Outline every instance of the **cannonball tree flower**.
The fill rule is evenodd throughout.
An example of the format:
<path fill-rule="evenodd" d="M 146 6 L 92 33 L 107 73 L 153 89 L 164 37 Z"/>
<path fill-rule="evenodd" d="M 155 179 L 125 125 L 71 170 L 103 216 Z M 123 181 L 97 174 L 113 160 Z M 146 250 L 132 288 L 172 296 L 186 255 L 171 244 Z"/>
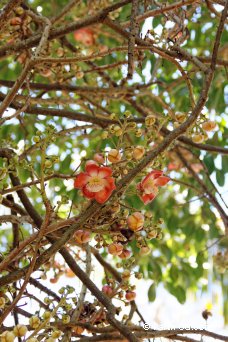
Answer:
<path fill-rule="evenodd" d="M 152 170 L 138 185 L 137 183 L 137 188 L 139 192 L 139 195 L 144 204 L 147 204 L 153 200 L 157 195 L 159 190 L 158 187 L 164 186 L 165 185 L 169 182 L 170 178 L 166 176 L 163 176 L 163 171 L 157 170 Z"/>
<path fill-rule="evenodd" d="M 114 182 L 114 178 L 110 176 L 112 176 L 112 169 L 109 167 L 98 166 L 95 162 L 87 161 L 85 168 L 85 172 L 82 172 L 77 175 L 74 182 L 74 188 L 81 189 L 84 196 L 89 199 L 95 199 L 99 203 L 103 203 L 107 201 L 110 196 L 112 192 L 116 187 Z"/>

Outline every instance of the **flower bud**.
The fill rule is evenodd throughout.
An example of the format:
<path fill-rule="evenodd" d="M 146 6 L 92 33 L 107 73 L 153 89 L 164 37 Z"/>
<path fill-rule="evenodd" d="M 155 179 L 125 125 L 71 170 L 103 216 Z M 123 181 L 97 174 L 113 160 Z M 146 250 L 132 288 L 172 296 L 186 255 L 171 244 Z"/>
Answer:
<path fill-rule="evenodd" d="M 150 254 L 151 250 L 148 246 L 143 246 L 142 248 L 141 246 L 139 253 L 141 256 L 145 256 L 149 254 Z"/>
<path fill-rule="evenodd" d="M 152 230 L 148 232 L 147 237 L 149 239 L 151 239 L 156 238 L 157 234 L 157 231 L 156 230 Z"/>
<path fill-rule="evenodd" d="M 13 330 L 13 331 L 15 335 L 15 336 L 20 337 L 26 336 L 24 335 L 26 334 L 28 330 L 26 326 L 24 325 L 19 324 L 15 326 Z"/>
<path fill-rule="evenodd" d="M 112 287 L 108 285 L 104 285 L 102 288 L 102 292 L 106 294 L 108 296 L 112 296 L 113 292 L 113 291 Z"/>
<path fill-rule="evenodd" d="M 121 254 L 123 250 L 123 246 L 121 244 L 117 243 L 113 243 L 108 246 L 108 250 L 109 254 L 113 255 L 117 255 L 117 256 Z"/>
<path fill-rule="evenodd" d="M 127 291 L 125 295 L 125 298 L 129 301 L 133 301 L 136 297 L 136 293 L 132 291 Z"/>
<path fill-rule="evenodd" d="M 108 160 L 112 163 L 118 163 L 121 159 L 121 153 L 116 149 L 111 149 L 108 154 Z"/>
<path fill-rule="evenodd" d="M 75 75 L 77 79 L 82 79 L 84 75 L 84 72 L 83 71 L 79 71 L 75 73 L 77 74 Z"/>
<path fill-rule="evenodd" d="M 44 320 L 49 320 L 51 317 L 51 312 L 49 311 L 45 311 L 42 316 Z"/>
<path fill-rule="evenodd" d="M 30 316 L 29 323 L 31 327 L 31 328 L 36 329 L 38 328 L 40 324 L 40 320 L 39 317 L 35 316 L 32 316 L 31 318 Z"/>
<path fill-rule="evenodd" d="M 96 153 L 94 156 L 94 160 L 99 163 L 102 164 L 104 164 L 105 160 L 103 154 L 101 153 Z"/>
<path fill-rule="evenodd" d="M 127 119 L 128 118 L 131 116 L 131 112 L 128 110 L 127 109 L 124 113 L 124 115 Z"/>
<path fill-rule="evenodd" d="M 70 316 L 65 314 L 62 316 L 62 320 L 63 324 L 68 324 L 70 321 Z"/>
<path fill-rule="evenodd" d="M 126 281 L 127 280 L 130 278 L 130 271 L 129 270 L 125 270 L 124 272 L 123 270 L 122 276 L 121 274 L 122 279 Z"/>
<path fill-rule="evenodd" d="M 123 250 L 121 254 L 120 253 L 119 258 L 123 259 L 127 259 L 131 256 L 131 252 L 128 250 Z"/>
<path fill-rule="evenodd" d="M 132 154 L 134 158 L 134 159 L 139 160 L 142 158 L 145 153 L 145 148 L 142 146 L 136 146 L 133 150 Z"/>
<path fill-rule="evenodd" d="M 152 115 L 148 115 L 145 119 L 145 125 L 148 127 L 150 127 L 154 125 L 155 121 L 156 121 L 154 116 Z"/>
<path fill-rule="evenodd" d="M 101 134 L 101 138 L 103 139 L 107 139 L 109 134 L 108 131 L 103 131 Z"/>
<path fill-rule="evenodd" d="M 143 228 L 144 220 L 144 215 L 139 212 L 135 212 L 127 218 L 127 223 L 129 228 L 134 231 L 138 231 L 142 229 Z"/>
<path fill-rule="evenodd" d="M 186 118 L 186 114 L 184 113 L 176 113 L 175 116 L 176 120 L 180 123 L 183 123 L 184 122 Z"/>
<path fill-rule="evenodd" d="M 79 244 L 84 244 L 90 241 L 91 237 L 90 238 L 90 233 L 87 231 L 81 230 L 77 230 L 79 231 L 76 231 L 74 235 L 75 241 Z"/>
<path fill-rule="evenodd" d="M 63 332 L 59 330 L 55 330 L 54 332 L 53 330 L 51 337 L 53 338 L 57 338 L 61 337 L 62 333 Z"/>
<path fill-rule="evenodd" d="M 13 342 L 15 338 L 15 336 L 13 332 L 8 331 L 4 331 L 0 336 L 1 338 L 1 342 Z"/>
<path fill-rule="evenodd" d="M 135 136 L 137 137 L 141 137 L 142 135 L 142 130 L 141 129 L 137 129 L 135 132 Z"/>

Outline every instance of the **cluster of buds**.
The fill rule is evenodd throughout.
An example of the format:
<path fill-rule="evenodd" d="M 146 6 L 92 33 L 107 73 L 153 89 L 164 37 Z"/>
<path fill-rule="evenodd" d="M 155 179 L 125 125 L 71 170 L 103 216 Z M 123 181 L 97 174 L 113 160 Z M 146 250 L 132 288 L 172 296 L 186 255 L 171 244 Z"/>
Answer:
<path fill-rule="evenodd" d="M 208 139 L 207 131 L 208 132 L 210 132 L 215 130 L 217 126 L 216 122 L 210 120 L 206 120 L 208 121 L 203 122 L 200 129 L 201 129 L 201 132 L 198 133 L 194 133 L 192 136 L 192 141 L 195 143 L 202 143 Z"/>

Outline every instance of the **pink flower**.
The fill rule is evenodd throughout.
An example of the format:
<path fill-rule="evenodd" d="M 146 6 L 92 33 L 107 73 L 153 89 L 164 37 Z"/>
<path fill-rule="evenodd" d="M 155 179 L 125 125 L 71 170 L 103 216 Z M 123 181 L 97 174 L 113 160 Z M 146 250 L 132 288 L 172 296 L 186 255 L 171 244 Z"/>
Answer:
<path fill-rule="evenodd" d="M 153 200 L 157 195 L 159 190 L 158 187 L 166 185 L 169 182 L 170 178 L 165 176 L 163 176 L 163 171 L 156 170 L 152 170 L 137 186 L 138 191 L 139 190 L 140 197 L 144 204 L 147 204 Z"/>
<path fill-rule="evenodd" d="M 112 192 L 116 187 L 114 182 L 114 178 L 111 177 L 112 173 L 112 169 L 109 167 L 98 166 L 95 162 L 91 163 L 89 160 L 86 164 L 85 169 L 86 172 L 82 172 L 77 175 L 74 182 L 74 188 L 81 189 L 83 194 L 86 198 L 93 199 L 100 203 L 104 203 L 110 196 Z"/>

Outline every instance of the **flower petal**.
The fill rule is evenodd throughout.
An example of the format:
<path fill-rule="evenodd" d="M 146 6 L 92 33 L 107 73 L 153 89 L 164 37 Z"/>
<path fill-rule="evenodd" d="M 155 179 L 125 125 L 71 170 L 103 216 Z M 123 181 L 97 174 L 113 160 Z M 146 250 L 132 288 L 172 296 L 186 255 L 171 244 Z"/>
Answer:
<path fill-rule="evenodd" d="M 112 169 L 109 167 L 100 167 L 99 172 L 99 177 L 104 178 L 110 177 L 112 174 Z"/>
<path fill-rule="evenodd" d="M 143 179 L 141 183 L 143 187 L 149 180 L 153 180 L 159 177 L 163 174 L 163 171 L 155 170 L 152 171 Z"/>
<path fill-rule="evenodd" d="M 96 162 L 91 163 L 90 160 L 87 164 L 86 162 L 85 168 L 86 172 L 91 176 L 97 176 L 100 168 L 97 164 Z"/>
<path fill-rule="evenodd" d="M 110 196 L 112 192 L 112 189 L 107 187 L 104 188 L 104 189 L 96 193 L 95 194 L 95 198 L 98 203 L 103 203 L 107 201 L 107 200 Z"/>
<path fill-rule="evenodd" d="M 82 189 L 83 194 L 86 198 L 93 199 L 94 198 L 96 193 L 89 191 L 86 187 L 85 185 Z"/>
<path fill-rule="evenodd" d="M 78 174 L 75 179 L 74 184 L 74 188 L 78 188 L 79 189 L 85 186 L 87 183 L 90 177 L 89 176 L 87 173 L 82 172 Z"/>
<path fill-rule="evenodd" d="M 162 177 L 157 178 L 154 182 L 156 186 L 163 186 L 167 184 L 170 180 L 170 178 L 165 176 L 160 176 Z"/>
<path fill-rule="evenodd" d="M 143 204 L 147 204 L 151 202 L 156 196 L 156 194 L 152 194 L 152 193 L 150 194 L 144 194 L 140 196 L 141 200 L 145 203 Z"/>

